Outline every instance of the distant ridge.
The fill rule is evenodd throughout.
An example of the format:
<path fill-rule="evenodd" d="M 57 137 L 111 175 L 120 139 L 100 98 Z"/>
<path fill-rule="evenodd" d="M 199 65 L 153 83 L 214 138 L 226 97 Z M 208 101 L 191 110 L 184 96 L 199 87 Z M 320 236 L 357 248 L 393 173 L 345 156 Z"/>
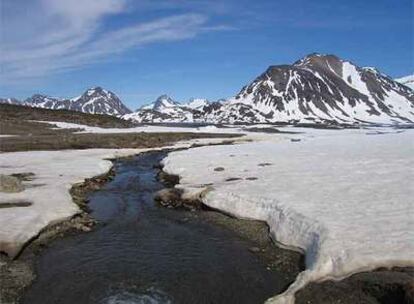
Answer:
<path fill-rule="evenodd" d="M 131 112 L 113 92 L 104 89 L 100 87 L 94 87 L 87 90 L 81 95 L 78 97 L 70 99 L 61 99 L 40 94 L 36 94 L 22 101 L 12 98 L 0 98 L 0 103 L 14 104 L 47 109 L 63 109 L 76 111 L 93 114 L 104 114 L 116 116 L 124 115 Z"/>

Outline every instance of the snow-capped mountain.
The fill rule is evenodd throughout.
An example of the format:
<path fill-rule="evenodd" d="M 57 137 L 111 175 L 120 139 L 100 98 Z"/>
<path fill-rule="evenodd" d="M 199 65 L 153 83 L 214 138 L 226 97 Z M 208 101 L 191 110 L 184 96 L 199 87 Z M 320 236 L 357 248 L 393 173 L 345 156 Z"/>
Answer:
<path fill-rule="evenodd" d="M 94 114 L 105 114 L 118 116 L 119 115 L 123 115 L 131 112 L 114 93 L 104 89 L 100 87 L 95 87 L 88 90 L 80 96 L 70 100 L 71 104 L 70 110 L 80 111 L 82 112 Z"/>
<path fill-rule="evenodd" d="M 268 122 L 316 122 L 331 121 L 342 123 L 366 122 L 371 123 L 391 123 L 414 122 L 414 91 L 372 68 L 360 68 L 349 61 L 343 60 L 333 55 L 310 54 L 292 65 L 285 65 L 271 66 L 250 84 L 242 89 L 229 103 L 228 108 L 240 103 L 250 106 L 265 115 Z"/>
<path fill-rule="evenodd" d="M 226 101 L 209 103 L 204 100 L 192 100 L 186 104 L 180 104 L 169 99 L 164 95 L 155 102 L 123 117 L 141 122 L 199 122 L 222 123 L 275 123 L 279 122 L 288 123 L 341 123 L 345 124 L 364 123 L 414 123 L 414 91 L 405 85 L 399 83 L 372 67 L 359 67 L 349 61 L 341 59 L 334 55 L 315 54 L 309 55 L 290 65 L 278 65 L 269 67 L 265 72 L 244 88 L 234 97 Z"/>
<path fill-rule="evenodd" d="M 57 109 L 64 109 L 93 114 L 105 114 L 109 115 L 120 116 L 131 112 L 121 101 L 115 94 L 100 87 L 93 87 L 84 92 L 83 94 L 75 98 L 69 99 L 62 99 L 39 94 L 34 95 L 21 102 L 15 99 L 0 99 L 0 103 L 10 103 L 17 104 L 34 107 L 59 110 Z"/>
<path fill-rule="evenodd" d="M 167 95 L 161 95 L 161 96 L 157 98 L 154 102 L 144 106 L 140 108 L 142 109 L 151 110 L 159 112 L 169 114 L 169 113 L 173 113 L 177 110 L 174 108 L 176 108 L 180 106 L 180 104 Z"/>
<path fill-rule="evenodd" d="M 51 109 L 57 110 L 58 109 L 70 109 L 71 105 L 70 100 L 55 98 L 57 97 L 52 97 L 45 95 L 38 94 L 34 94 L 34 95 L 26 99 L 22 102 L 23 105 L 40 108 Z"/>
<path fill-rule="evenodd" d="M 210 103 L 207 99 L 197 98 L 191 98 L 187 104 L 183 105 L 194 110 L 202 110 L 204 107 L 209 105 Z"/>
<path fill-rule="evenodd" d="M 412 75 L 411 75 L 403 77 L 396 79 L 395 79 L 396 81 L 409 87 L 414 90 L 414 74 Z"/>
<path fill-rule="evenodd" d="M 14 98 L 0 98 L 0 104 L 8 104 L 19 105 L 21 102 L 18 100 Z"/>
<path fill-rule="evenodd" d="M 153 102 L 138 109 L 136 112 L 124 115 L 122 118 L 139 122 L 196 122 L 204 119 L 203 116 L 203 108 L 209 105 L 209 102 L 205 99 L 190 99 L 190 101 L 186 103 L 180 103 L 174 100 L 170 97 L 166 95 L 162 95 Z"/>

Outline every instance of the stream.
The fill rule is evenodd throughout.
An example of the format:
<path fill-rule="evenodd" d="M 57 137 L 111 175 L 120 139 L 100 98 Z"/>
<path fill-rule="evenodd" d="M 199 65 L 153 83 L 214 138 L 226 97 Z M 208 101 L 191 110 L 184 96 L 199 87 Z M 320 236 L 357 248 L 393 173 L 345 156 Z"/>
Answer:
<path fill-rule="evenodd" d="M 32 304 L 63 303 L 73 304 L 90 303 L 140 303 L 144 304 L 161 303 L 261 303 L 271 296 L 281 291 L 285 286 L 277 272 L 268 269 L 266 263 L 248 249 L 256 245 L 251 241 L 242 238 L 234 232 L 203 220 L 202 216 L 198 217 L 190 216 L 195 212 L 169 209 L 156 206 L 153 199 L 154 193 L 164 187 L 157 179 L 157 171 L 154 167 L 166 156 L 166 152 L 151 152 L 138 155 L 129 159 L 118 160 L 114 163 L 115 177 L 101 189 L 89 196 L 91 215 L 100 222 L 91 232 L 69 235 L 51 242 L 49 246 L 39 254 L 35 263 L 36 279 L 25 292 L 20 303 Z"/>

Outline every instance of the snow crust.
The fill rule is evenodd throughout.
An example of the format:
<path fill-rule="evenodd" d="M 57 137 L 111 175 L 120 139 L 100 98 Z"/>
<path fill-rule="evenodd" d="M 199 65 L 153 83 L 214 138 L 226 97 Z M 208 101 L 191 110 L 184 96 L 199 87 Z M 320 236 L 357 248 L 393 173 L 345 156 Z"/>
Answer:
<path fill-rule="evenodd" d="M 207 184 L 211 184 L 202 198 L 206 205 L 239 217 L 266 221 L 270 228 L 271 237 L 284 245 L 302 249 L 306 254 L 306 268 L 284 294 L 269 300 L 269 303 L 294 303 L 294 293 L 309 282 L 331 278 L 339 279 L 359 271 L 369 270 L 382 266 L 405 266 L 414 265 L 414 130 L 398 131 L 389 129 L 353 130 L 308 130 L 304 134 L 267 137 L 263 141 L 226 146 L 203 147 L 172 153 L 163 161 L 165 172 L 180 175 L 180 184 L 176 186 L 182 188 L 188 193 L 201 193 Z M 237 181 L 225 182 L 231 177 L 243 178 Z M 215 167 L 223 167 L 225 171 L 215 172 Z M 258 180 L 247 180 L 253 176 Z M 302 140 L 297 142 L 290 139 Z"/>

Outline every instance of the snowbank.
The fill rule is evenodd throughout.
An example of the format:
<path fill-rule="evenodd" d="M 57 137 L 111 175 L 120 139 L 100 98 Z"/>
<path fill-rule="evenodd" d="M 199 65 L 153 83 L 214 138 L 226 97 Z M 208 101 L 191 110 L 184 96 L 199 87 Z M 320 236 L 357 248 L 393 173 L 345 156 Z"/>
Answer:
<path fill-rule="evenodd" d="M 302 248 L 306 253 L 306 270 L 300 274 L 295 282 L 283 295 L 269 300 L 269 303 L 294 303 L 294 293 L 309 282 L 329 278 L 342 278 L 356 272 L 383 266 L 414 265 L 414 203 L 414 130 L 385 133 L 362 130 L 307 130 L 307 134 L 295 135 L 296 141 L 287 140 L 254 142 L 230 146 L 220 146 L 204 147 L 171 153 L 163 162 L 166 173 L 177 174 L 181 177 L 179 186 L 187 192 L 202 188 L 207 184 L 212 184 L 211 189 L 203 198 L 205 204 L 239 217 L 263 220 L 269 224 L 272 237 L 284 245 Z M 241 180 L 226 182 L 231 177 L 242 178 Z M 223 167 L 225 171 L 214 171 L 215 167 Z"/>
<path fill-rule="evenodd" d="M 143 126 L 128 128 L 108 128 L 94 127 L 80 124 L 63 122 L 45 121 L 35 121 L 37 122 L 50 124 L 55 125 L 57 129 L 83 129 L 75 133 L 103 133 L 107 134 L 116 133 L 141 133 L 139 132 L 154 133 L 174 132 L 187 133 L 240 133 L 242 132 L 240 128 L 219 128 L 215 126 L 189 127 L 167 126 L 143 125 Z"/>
<path fill-rule="evenodd" d="M 32 206 L 4 208 L 0 208 L 0 251 L 6 252 L 12 257 L 18 254 L 24 244 L 39 233 L 45 226 L 71 217 L 80 211 L 77 205 L 73 203 L 69 190 L 74 183 L 81 182 L 86 178 L 106 173 L 111 168 L 111 162 L 104 159 L 137 153 L 140 151 L 135 149 L 117 150 L 96 149 L 92 150 L 40 151 L 8 153 L 0 153 L 0 161 L 2 174 L 26 173 L 34 173 L 33 181 L 25 182 L 26 189 L 19 193 L 0 193 L 0 203 L 12 203 L 25 202 L 32 203 Z"/>

